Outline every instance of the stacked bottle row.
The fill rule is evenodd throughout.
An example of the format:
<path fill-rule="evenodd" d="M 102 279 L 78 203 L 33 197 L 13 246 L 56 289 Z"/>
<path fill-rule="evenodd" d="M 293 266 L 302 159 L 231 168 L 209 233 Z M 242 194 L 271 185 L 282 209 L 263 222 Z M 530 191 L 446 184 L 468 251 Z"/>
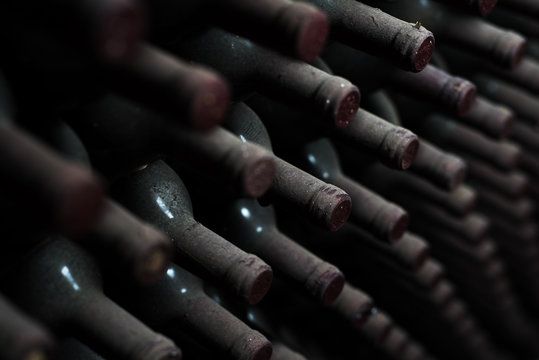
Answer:
<path fill-rule="evenodd" d="M 519 0 L 433 1 L 220 0 L 126 0 L 19 2 L 10 0 L 0 5 L 5 49 L 0 58 L 0 128 L 3 240 L 0 249 L 0 359 L 290 359 L 336 359 L 365 356 L 375 359 L 513 359 L 537 357 L 539 350 L 534 338 L 539 335 L 538 236 L 535 222 L 539 188 L 536 80 L 539 65 L 534 48 L 533 2 Z"/>

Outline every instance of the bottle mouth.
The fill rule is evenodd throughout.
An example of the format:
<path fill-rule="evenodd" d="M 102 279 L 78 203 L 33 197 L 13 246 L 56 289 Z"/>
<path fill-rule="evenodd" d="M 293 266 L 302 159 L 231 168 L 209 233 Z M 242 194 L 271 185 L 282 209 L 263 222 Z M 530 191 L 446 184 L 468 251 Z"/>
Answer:
<path fill-rule="evenodd" d="M 426 37 L 421 43 L 415 52 L 415 56 L 413 58 L 411 71 L 415 72 L 419 72 L 423 70 L 429 63 L 434 52 L 435 44 L 435 37 L 431 34 Z"/>
<path fill-rule="evenodd" d="M 312 9 L 312 7 L 302 6 L 306 8 L 302 10 L 304 20 L 301 27 L 299 28 L 296 48 L 297 53 L 296 56 L 300 59 L 307 62 L 312 62 L 323 50 L 327 42 L 330 25 L 326 15 L 321 11 L 317 9 Z M 294 8 L 299 8 L 302 4 L 298 3 Z"/>
<path fill-rule="evenodd" d="M 190 114 L 188 114 L 189 118 L 188 125 L 192 128 L 198 130 L 208 130 L 216 126 L 221 123 L 230 104 L 230 92 L 228 84 L 221 76 L 205 70 L 200 72 L 200 77 L 195 89 L 193 89 L 193 99 Z"/>
<path fill-rule="evenodd" d="M 97 39 L 97 50 L 101 58 L 106 62 L 113 63 L 124 61 L 134 54 L 140 45 L 146 29 L 146 19 L 141 7 L 130 1 L 116 1 L 111 3 L 105 12 L 101 21 L 100 27 Z"/>
<path fill-rule="evenodd" d="M 388 236 L 388 242 L 391 244 L 395 243 L 401 239 L 408 227 L 409 223 L 409 215 L 403 210 L 399 207 L 393 210 L 395 213 L 390 222 L 389 226 L 390 230 Z"/>
<path fill-rule="evenodd" d="M 335 302 L 335 301 L 341 293 L 344 286 L 345 279 L 343 274 L 335 268 L 327 271 L 319 277 L 319 281 L 321 282 L 322 292 L 322 306 L 329 306 Z"/>
<path fill-rule="evenodd" d="M 337 127 L 345 127 L 352 121 L 356 114 L 359 107 L 360 101 L 360 92 L 356 87 L 352 85 L 346 86 L 345 84 L 341 84 L 342 91 L 336 96 L 334 101 L 337 105 L 336 110 L 334 116 L 334 122 Z"/>
<path fill-rule="evenodd" d="M 327 225 L 330 231 L 337 231 L 345 224 L 349 217 L 351 212 L 352 202 L 350 196 L 343 192 L 337 195 L 337 200 L 334 205 L 330 212 L 329 220 Z"/>

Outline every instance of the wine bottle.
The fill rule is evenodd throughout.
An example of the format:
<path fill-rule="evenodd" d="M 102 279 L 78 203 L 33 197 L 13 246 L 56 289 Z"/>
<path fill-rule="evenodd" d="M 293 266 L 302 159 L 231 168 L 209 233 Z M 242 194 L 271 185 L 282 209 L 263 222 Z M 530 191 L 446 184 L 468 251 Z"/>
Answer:
<path fill-rule="evenodd" d="M 362 88 L 366 92 L 374 91 L 389 85 L 397 90 L 415 98 L 435 104 L 453 113 L 463 115 L 468 112 L 476 95 L 475 85 L 465 79 L 448 74 L 432 65 L 428 65 L 420 73 L 413 73 L 386 66 L 375 58 L 345 45 L 336 42 L 329 45 L 323 53 L 323 58 L 335 73 L 348 79 Z"/>
<path fill-rule="evenodd" d="M 464 180 L 467 170 L 467 164 L 459 157 L 450 153 L 443 151 L 421 138 L 420 143 L 421 143 L 415 159 L 410 168 L 410 171 L 422 176 L 434 184 L 444 189 L 453 190 L 457 188 Z"/>
<path fill-rule="evenodd" d="M 390 243 L 398 241 L 402 236 L 408 225 L 408 214 L 401 208 L 387 201 L 375 193 L 364 187 L 344 174 L 340 167 L 338 156 L 334 147 L 327 139 L 321 139 L 305 145 L 301 155 L 300 166 L 317 177 L 335 185 L 343 189 L 350 195 L 353 205 L 351 210 L 350 221 L 366 230 L 381 240 Z"/>
<path fill-rule="evenodd" d="M 376 311 L 371 297 L 359 289 L 348 283 L 345 283 L 342 291 L 335 301 L 331 306 L 333 310 L 350 323 L 356 328 L 361 328 L 369 318 Z"/>
<path fill-rule="evenodd" d="M 148 10 L 150 23 L 150 34 L 154 41 L 165 44 L 175 40 L 179 37 L 185 37 L 210 24 L 215 24 L 240 35 L 308 62 L 313 60 L 318 55 L 325 45 L 329 29 L 329 22 L 325 14 L 319 9 L 311 5 L 287 0 L 250 2 L 241 0 L 209 1 L 185 0 L 180 3 L 171 0 L 147 1 L 142 1 Z"/>
<path fill-rule="evenodd" d="M 436 114 L 432 114 L 423 119 L 405 121 L 405 124 L 411 127 L 421 135 L 442 148 L 464 153 L 486 161 L 503 170 L 510 170 L 516 168 L 522 154 L 521 149 L 516 145 L 505 142 L 494 141 L 484 136 L 480 133 L 464 125 L 460 124 L 445 116 Z"/>
<path fill-rule="evenodd" d="M 282 278 L 293 282 L 296 286 L 304 289 L 325 306 L 329 306 L 339 295 L 344 285 L 344 276 L 337 267 L 321 259 L 285 235 L 277 228 L 274 211 L 271 206 L 262 207 L 257 201 L 250 199 L 238 199 L 224 209 L 224 213 L 220 212 L 212 216 L 220 218 L 219 224 L 220 231 L 224 237 L 241 248 L 258 255 L 272 267 Z"/>
<path fill-rule="evenodd" d="M 112 89 L 141 103 L 149 106 L 168 115 L 164 118 L 198 130 L 207 130 L 221 122 L 227 109 L 230 95 L 228 84 L 220 75 L 209 69 L 188 64 L 173 56 L 148 44 L 143 44 L 129 60 L 110 68 L 105 80 Z"/>
<path fill-rule="evenodd" d="M 523 195 L 528 189 L 530 185 L 530 179 L 520 171 L 502 172 L 480 161 L 470 160 L 468 162 L 470 178 L 473 182 L 476 182 L 482 186 L 486 186 L 501 193 L 514 197 Z"/>
<path fill-rule="evenodd" d="M 503 217 L 507 220 L 520 222 L 530 220 L 535 213 L 535 203 L 528 197 L 512 198 L 487 188 L 488 187 L 478 187 L 476 191 L 478 195 L 478 204 L 480 211 L 487 215 L 493 213 L 495 213 Z"/>
<path fill-rule="evenodd" d="M 14 221 L 21 224 L 29 219 L 37 226 L 49 230 L 54 230 L 66 235 L 76 235 L 86 233 L 97 219 L 103 204 L 103 185 L 99 177 L 86 167 L 66 160 L 31 136 L 13 126 L 0 123 L 0 146 L 2 155 L 0 161 L 5 170 L 0 176 L 0 183 L 4 189 L 4 200 L 0 210 Z M 24 219 L 15 217 L 16 213 L 24 213 Z"/>
<path fill-rule="evenodd" d="M 175 264 L 168 268 L 165 276 L 155 284 L 147 287 L 136 287 L 125 289 L 116 289 L 115 294 L 122 304 L 151 326 L 181 342 L 181 331 L 185 332 L 193 336 L 196 340 L 218 352 L 223 356 L 233 359 L 269 359 L 272 352 L 271 343 L 260 333 L 250 328 L 224 308 L 219 305 L 203 292 L 203 281 Z"/>
<path fill-rule="evenodd" d="M 416 201 L 432 203 L 456 215 L 465 215 L 472 211 L 477 199 L 475 191 L 467 185 L 463 184 L 451 191 L 445 191 L 428 182 L 428 181 L 411 173 L 402 173 L 388 169 L 378 164 L 374 164 L 368 168 L 361 171 L 357 171 L 357 178 L 363 183 L 392 201 L 396 201 L 404 206 L 408 203 Z"/>
<path fill-rule="evenodd" d="M 339 142 L 371 152 L 381 161 L 388 166 L 402 170 L 407 169 L 414 160 L 419 144 L 417 136 L 408 130 L 399 126 L 394 125 L 362 109 L 358 110 L 353 120 L 346 128 L 321 126 L 313 126 L 314 117 L 291 107 L 264 97 L 254 95 L 246 101 L 247 105 L 252 108 L 265 124 L 274 139 L 285 146 L 296 147 L 299 140 L 309 141 L 322 137 L 327 136 Z"/>
<path fill-rule="evenodd" d="M 51 334 L 36 321 L 24 314 L 0 294 L 0 358 L 8 360 L 15 360 L 48 359 L 56 344 Z"/>
<path fill-rule="evenodd" d="M 89 151 L 95 166 L 110 177 L 115 177 L 147 163 L 164 154 L 189 170 L 240 195 L 255 197 L 261 196 L 271 185 L 275 168 L 273 156 L 257 145 L 243 141 L 231 133 L 219 127 L 203 133 L 171 126 L 163 120 L 161 116 L 147 109 L 141 108 L 128 101 L 116 96 L 110 95 L 89 104 L 71 115 L 70 122 L 84 141 Z"/>
<path fill-rule="evenodd" d="M 525 89 L 535 94 L 539 92 L 539 87 L 537 84 L 537 80 L 539 77 L 539 64 L 536 60 L 529 56 L 525 56 L 521 62 L 517 66 L 510 70 L 497 67 L 488 67 L 488 71 L 498 77 Z"/>
<path fill-rule="evenodd" d="M 383 243 L 360 228 L 351 224 L 346 224 L 339 232 L 326 234 L 325 236 L 313 231 L 306 231 L 302 226 L 295 229 L 291 226 L 286 227 L 287 232 L 295 235 L 296 231 L 301 233 L 309 239 L 304 241 L 310 247 L 326 257 L 334 259 L 335 262 L 344 267 L 354 267 L 354 263 L 359 260 L 354 256 L 348 256 L 348 254 L 360 254 L 378 260 L 386 262 L 391 262 L 392 266 L 396 265 L 401 268 L 415 270 L 422 266 L 427 259 L 429 254 L 429 246 L 423 239 L 409 232 L 405 232 L 401 239 L 392 244 Z"/>
<path fill-rule="evenodd" d="M 524 54 L 526 41 L 524 37 L 513 31 L 500 28 L 480 18 L 460 13 L 451 9 L 450 7 L 427 0 L 413 0 L 405 4 L 397 2 L 393 3 L 377 2 L 381 9 L 393 15 L 408 21 L 415 21 L 420 18 L 421 24 L 429 28 L 436 36 L 438 43 L 445 43 L 473 53 L 487 60 L 508 68 L 512 68 L 518 64 Z"/>
<path fill-rule="evenodd" d="M 107 297 L 102 292 L 101 275 L 94 259 L 80 247 L 65 239 L 58 237 L 46 242 L 25 257 L 10 276 L 11 283 L 10 290 L 11 295 L 23 309 L 57 331 L 71 331 L 82 340 L 95 347 L 104 356 L 116 359 L 181 359 L 181 352 L 170 339 L 154 332 Z"/>
<path fill-rule="evenodd" d="M 431 225 L 436 223 L 439 228 L 456 235 L 467 241 L 474 243 L 478 242 L 486 236 L 489 226 L 489 222 L 487 218 L 478 214 L 473 213 L 461 218 L 454 217 L 435 206 L 429 206 L 425 204 L 421 206 L 410 205 L 407 207 L 410 209 L 410 213 L 414 215 L 415 221 L 415 225 L 422 223 L 429 222 Z"/>
<path fill-rule="evenodd" d="M 473 79 L 479 90 L 483 94 L 491 100 L 504 104 L 511 108 L 517 116 L 533 124 L 539 124 L 539 116 L 537 115 L 539 110 L 539 102 L 533 95 L 526 91 L 490 76 L 479 74 L 473 77 Z"/>
<path fill-rule="evenodd" d="M 80 48 L 85 54 L 90 54 L 103 61 L 113 63 L 125 60 L 135 52 L 143 36 L 146 23 L 143 10 L 138 2 L 129 0 L 70 1 L 56 0 L 52 3 L 46 4 L 39 1 L 30 1 L 23 4 L 17 1 L 7 1 L 2 4 L 3 15 L 2 22 L 4 29 L 9 28 L 12 34 L 30 29 L 33 33 L 48 32 L 68 43 L 72 47 Z"/>
<path fill-rule="evenodd" d="M 109 266 L 112 271 L 128 276 L 137 282 L 146 283 L 154 282 L 163 275 L 172 256 L 172 248 L 170 240 L 161 232 L 150 225 L 143 222 L 112 200 L 106 199 L 96 222 L 86 235 L 70 238 L 97 253 L 101 264 Z M 41 138 L 69 159 L 90 167 L 90 160 L 86 149 L 77 135 L 72 128 L 63 122 L 54 122 L 37 130 Z"/>
<path fill-rule="evenodd" d="M 479 95 L 478 94 L 473 102 L 468 113 L 458 117 L 452 117 L 454 121 L 466 126 L 469 126 L 481 132 L 482 134 L 495 139 L 505 139 L 511 131 L 515 121 L 514 114 L 508 107 L 494 103 Z M 402 94 L 392 94 L 392 99 L 402 114 L 406 114 L 403 117 L 403 122 L 407 123 L 411 122 L 418 123 L 418 119 L 422 119 L 430 115 L 441 113 L 438 107 L 430 105 L 408 97 Z"/>
<path fill-rule="evenodd" d="M 178 261 L 196 273 L 210 279 L 250 304 L 256 303 L 262 299 L 268 290 L 272 279 L 272 271 L 270 267 L 256 256 L 243 251 L 210 230 L 193 218 L 192 204 L 187 190 L 178 175 L 163 161 L 159 160 L 149 164 L 143 169 L 137 171 L 115 185 L 114 191 L 117 198 L 130 210 L 142 218 L 165 232 L 173 242 Z"/>
<path fill-rule="evenodd" d="M 517 121 L 509 137 L 513 141 L 517 143 L 525 149 L 531 153 L 535 154 L 539 152 L 539 134 L 535 128 L 529 124 L 523 121 Z"/>
<path fill-rule="evenodd" d="M 278 207 L 282 206 L 305 215 L 313 221 L 331 231 L 336 231 L 344 224 L 350 215 L 351 207 L 351 200 L 349 195 L 339 188 L 316 178 L 281 159 L 276 156 L 276 176 L 270 189 L 265 196 L 265 200 L 270 202 Z M 241 137 L 261 145 L 271 151 L 271 141 L 264 126 L 256 114 L 242 102 L 232 107 L 231 114 L 225 122 L 225 126 Z"/>
<path fill-rule="evenodd" d="M 516 121 L 512 110 L 505 106 L 491 102 L 482 96 L 477 96 L 471 108 L 469 113 L 463 116 L 462 119 L 467 124 L 483 132 L 484 134 L 497 139 L 507 138 L 513 132 Z"/>
<path fill-rule="evenodd" d="M 85 246 L 95 250 L 99 255 L 100 260 L 110 259 L 106 264 L 114 264 L 115 271 L 122 272 L 127 271 L 136 282 L 146 284 L 153 283 L 163 275 L 172 257 L 172 244 L 166 235 L 152 226 L 142 221 L 112 200 L 107 200 L 97 222 L 85 238 L 76 239 Z"/>
<path fill-rule="evenodd" d="M 327 14 L 332 26 L 332 35 L 336 40 L 391 61 L 405 70 L 415 72 L 423 70 L 430 60 L 434 49 L 434 37 L 432 33 L 420 25 L 415 27 L 413 23 L 408 23 L 392 16 L 378 9 L 353 0 L 341 0 L 336 2 L 324 0 L 307 0 L 320 8 Z"/>
<path fill-rule="evenodd" d="M 468 9 L 474 13 L 484 16 L 488 15 L 496 5 L 498 2 L 498 0 L 461 0 L 457 1 L 441 0 L 435 0 L 437 1 L 446 4 L 450 6 L 460 7 Z"/>
<path fill-rule="evenodd" d="M 358 89 L 346 79 L 328 74 L 306 63 L 283 57 L 264 49 L 245 39 L 217 29 L 209 29 L 181 42 L 167 47 L 174 53 L 184 57 L 191 61 L 204 64 L 214 68 L 225 76 L 234 86 L 233 90 L 237 100 L 243 98 L 255 91 L 301 107 L 306 111 L 313 112 L 328 122 L 343 127 L 349 124 L 352 120 L 359 106 L 360 95 Z"/>

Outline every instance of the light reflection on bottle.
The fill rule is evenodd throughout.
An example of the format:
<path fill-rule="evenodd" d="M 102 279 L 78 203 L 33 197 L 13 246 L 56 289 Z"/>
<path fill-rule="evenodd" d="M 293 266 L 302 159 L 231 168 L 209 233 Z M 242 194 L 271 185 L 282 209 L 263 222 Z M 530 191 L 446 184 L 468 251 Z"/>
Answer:
<path fill-rule="evenodd" d="M 156 200 L 156 201 L 158 205 L 162 210 L 170 219 L 174 218 L 173 214 L 171 212 L 168 208 L 163 200 L 159 195 Z"/>
<path fill-rule="evenodd" d="M 63 266 L 61 270 L 62 275 L 65 277 L 72 286 L 75 291 L 79 291 L 80 289 L 79 285 L 77 283 L 74 279 L 68 267 L 67 266 Z"/>

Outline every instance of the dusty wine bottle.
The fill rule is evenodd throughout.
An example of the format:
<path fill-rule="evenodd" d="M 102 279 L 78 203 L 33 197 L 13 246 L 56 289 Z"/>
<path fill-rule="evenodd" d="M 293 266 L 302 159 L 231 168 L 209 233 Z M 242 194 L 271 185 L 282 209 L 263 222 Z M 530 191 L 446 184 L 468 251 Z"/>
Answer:
<path fill-rule="evenodd" d="M 503 170 L 510 170 L 516 168 L 522 154 L 521 148 L 513 144 L 505 142 L 495 141 L 468 127 L 442 115 L 432 114 L 423 119 L 404 121 L 406 125 L 410 126 L 421 135 L 442 148 L 452 151 L 461 152 L 486 161 Z"/>
<path fill-rule="evenodd" d="M 419 176 L 411 173 L 403 173 L 390 170 L 379 164 L 373 164 L 372 166 L 357 172 L 357 178 L 363 183 L 387 198 L 405 205 L 410 202 L 417 201 L 426 201 L 435 204 L 456 215 L 466 215 L 472 210 L 477 200 L 477 196 L 472 188 L 463 183 L 453 191 L 445 191 L 427 181 Z"/>
<path fill-rule="evenodd" d="M 31 219 L 38 226 L 51 230 L 58 231 L 66 235 L 76 235 L 86 233 L 97 219 L 103 204 L 103 197 L 104 187 L 100 179 L 88 168 L 79 164 L 66 160 L 34 138 L 13 126 L 2 123 L 0 125 L 0 161 L 3 167 L 10 171 L 3 171 L 0 177 L 0 183 L 3 189 L 4 201 L 0 211 L 14 214 L 16 209 L 25 214 L 25 221 Z M 28 206 L 30 201 L 33 206 Z"/>
<path fill-rule="evenodd" d="M 372 299 L 370 296 L 359 289 L 346 282 L 341 293 L 332 305 L 332 309 L 356 328 L 361 328 L 373 313 L 374 304 Z"/>
<path fill-rule="evenodd" d="M 199 66 L 188 64 L 173 56 L 148 44 L 143 44 L 132 58 L 116 66 L 111 67 L 105 80 L 109 86 L 120 93 L 166 114 L 164 118 L 198 130 L 207 130 L 221 122 L 227 110 L 230 96 L 228 84 L 220 75 L 209 69 Z"/>
<path fill-rule="evenodd" d="M 289 0 L 265 0 L 254 2 L 239 0 L 210 1 L 186 0 L 179 2 L 171 0 L 143 0 L 144 4 L 148 10 L 150 23 L 150 34 L 155 41 L 165 44 L 182 36 L 186 36 L 209 24 L 215 24 L 232 32 L 249 38 L 257 42 L 308 62 L 312 61 L 318 55 L 325 45 L 329 29 L 329 22 L 325 14 L 319 9 L 314 6 Z"/>
<path fill-rule="evenodd" d="M 481 96 L 477 96 L 468 114 L 464 115 L 462 118 L 469 125 L 483 132 L 488 136 L 499 139 L 502 138 L 506 138 L 513 131 L 515 123 L 516 123 L 514 115 L 510 108 L 492 102 Z"/>
<path fill-rule="evenodd" d="M 150 325 L 175 339 L 181 330 L 190 334 L 197 340 L 209 346 L 228 358 L 242 360 L 266 360 L 270 358 L 272 351 L 271 343 L 260 333 L 252 329 L 214 301 L 204 293 L 202 280 L 176 265 L 168 268 L 164 277 L 155 284 L 147 287 L 124 289 L 116 292 L 119 299 L 130 310 Z"/>
<path fill-rule="evenodd" d="M 539 124 L 539 116 L 537 115 L 539 110 L 539 102 L 534 95 L 516 86 L 507 83 L 489 75 L 478 74 L 472 78 L 479 90 L 487 97 L 494 101 L 504 104 L 512 109 L 517 116 L 533 124 Z"/>
<path fill-rule="evenodd" d="M 450 112 L 463 115 L 468 112 L 476 96 L 476 89 L 474 84 L 467 80 L 450 74 L 432 65 L 428 65 L 420 73 L 412 73 L 388 66 L 368 55 L 345 45 L 336 42 L 329 45 L 323 53 L 323 58 L 335 73 L 348 79 L 359 86 L 367 92 L 379 89 L 389 85 L 401 92 L 424 101 L 438 105 Z"/>
<path fill-rule="evenodd" d="M 72 46 L 82 48 L 85 53 L 93 55 L 106 62 L 114 63 L 125 60 L 135 52 L 145 32 L 146 19 L 142 8 L 138 2 L 130 0 L 110 0 L 88 1 L 84 0 L 74 1 L 56 0 L 51 3 L 45 4 L 39 1 L 28 1 L 23 4 L 17 1 L 8 1 L 3 3 L 3 26 L 9 26 L 12 31 L 29 28 L 36 32 L 53 32 L 55 37 L 62 38 Z"/>
<path fill-rule="evenodd" d="M 332 1 L 324 0 L 307 0 L 321 8 L 328 16 L 331 23 L 332 35 L 336 40 L 391 61 L 405 70 L 415 72 L 422 71 L 429 62 L 433 52 L 435 40 L 433 34 L 423 27 L 408 23 L 383 12 L 379 8 L 374 8 L 357 1 L 349 0 Z"/>
<path fill-rule="evenodd" d="M 168 47 L 172 52 L 180 55 L 191 61 L 205 64 L 216 69 L 226 77 L 234 87 L 233 91 L 237 98 L 241 98 L 255 91 L 278 98 L 279 100 L 291 103 L 308 111 L 321 114 L 324 120 L 342 127 L 348 125 L 353 118 L 359 106 L 360 95 L 358 89 L 346 79 L 328 74 L 306 63 L 286 58 L 264 49 L 245 39 L 217 29 L 209 29 L 191 38 Z"/>
<path fill-rule="evenodd" d="M 272 271 L 270 267 L 256 256 L 243 251 L 210 230 L 193 218 L 192 204 L 187 190 L 182 181 L 175 172 L 162 161 L 158 160 L 137 171 L 115 185 L 115 194 L 126 207 L 142 218 L 165 232 L 173 242 L 177 257 L 181 263 L 217 284 L 222 285 L 229 291 L 250 304 L 256 303 L 262 299 L 268 290 L 272 279 Z"/>
<path fill-rule="evenodd" d="M 446 43 L 481 56 L 487 60 L 508 68 L 512 68 L 518 64 L 524 54 L 526 41 L 524 37 L 513 31 L 500 28 L 480 18 L 460 13 L 447 6 L 427 0 L 415 0 L 404 3 L 400 2 L 389 3 L 385 2 L 376 2 L 381 9 L 393 15 L 408 21 L 416 21 L 421 18 L 421 23 L 428 27 L 436 36 L 439 43 Z"/>
<path fill-rule="evenodd" d="M 84 141 L 97 168 L 112 177 L 117 177 L 118 173 L 130 171 L 164 154 L 182 165 L 186 169 L 212 181 L 239 195 L 251 197 L 257 197 L 265 193 L 272 183 L 275 171 L 273 155 L 255 144 L 243 141 L 233 134 L 222 128 L 218 127 L 203 133 L 171 126 L 157 114 L 147 109 L 141 108 L 128 101 L 116 96 L 110 95 L 85 106 L 79 111 L 72 114 L 70 121 Z"/>
<path fill-rule="evenodd" d="M 117 268 L 122 267 L 118 272 L 126 270 L 136 282 L 146 284 L 153 283 L 163 275 L 172 257 L 172 244 L 165 234 L 148 224 L 142 221 L 112 200 L 107 200 L 97 222 L 86 237 L 77 240 L 86 246 L 93 249 L 99 254 L 100 260 L 114 258 L 115 260 L 106 262 Z"/>
<path fill-rule="evenodd" d="M 34 360 L 32 359 L 44 360 L 48 359 L 55 347 L 55 341 L 49 331 L 44 328 L 39 323 L 23 313 L 0 294 L 0 358 L 8 360 Z"/>
<path fill-rule="evenodd" d="M 317 177 L 335 185 L 344 190 L 349 194 L 353 203 L 349 220 L 371 233 L 381 240 L 391 243 L 398 241 L 402 236 L 408 225 L 409 220 L 408 215 L 401 207 L 387 201 L 377 194 L 364 187 L 343 173 L 340 166 L 338 155 L 332 144 L 326 139 L 321 139 L 305 145 L 301 155 L 300 166 Z"/>
<path fill-rule="evenodd" d="M 170 339 L 154 332 L 107 297 L 102 292 L 101 275 L 94 259 L 80 247 L 65 239 L 58 237 L 46 242 L 25 257 L 13 273 L 10 289 L 11 294 L 20 306 L 44 323 L 59 331 L 71 331 L 84 341 L 89 343 L 105 356 L 116 359 L 137 360 L 147 359 L 164 360 L 181 359 L 181 352 Z"/>
<path fill-rule="evenodd" d="M 343 143 L 374 153 L 376 157 L 386 165 L 397 169 L 404 170 L 408 168 L 414 160 L 419 144 L 417 136 L 407 129 L 390 123 L 362 109 L 358 109 L 357 113 L 349 125 L 343 128 L 335 126 L 314 126 L 313 121 L 317 118 L 299 110 L 262 96 L 255 95 L 249 98 L 246 102 L 248 106 L 252 108 L 264 123 L 274 140 L 285 146 L 297 147 L 297 143 L 302 140 L 307 141 L 326 136 Z"/>
<path fill-rule="evenodd" d="M 266 200 L 278 206 L 285 206 L 307 216 L 316 223 L 332 231 L 338 230 L 348 219 L 351 209 L 351 200 L 349 195 L 339 188 L 318 179 L 281 159 L 276 157 L 276 176 L 270 189 L 265 196 Z M 237 135 L 258 144 L 271 151 L 271 141 L 264 126 L 256 114 L 242 102 L 232 108 L 231 113 L 224 125 Z"/>
<path fill-rule="evenodd" d="M 526 175 L 519 171 L 503 172 L 488 165 L 480 161 L 474 160 L 469 160 L 468 162 L 470 178 L 473 182 L 476 182 L 482 186 L 486 186 L 504 194 L 514 197 L 523 195 L 528 189 L 530 185 L 530 180 Z"/>
<path fill-rule="evenodd" d="M 410 168 L 410 171 L 418 174 L 444 189 L 453 190 L 457 188 L 464 180 L 467 170 L 467 164 L 459 157 L 450 153 L 443 151 L 421 138 L 420 146 L 415 159 Z"/>
<path fill-rule="evenodd" d="M 343 287 L 344 281 L 344 276 L 337 267 L 321 259 L 298 244 L 284 234 L 277 228 L 274 211 L 271 206 L 262 207 L 256 200 L 248 199 L 241 199 L 235 201 L 225 209 L 224 215 L 220 214 L 216 216 L 222 219 L 222 233 L 225 238 L 242 248 L 259 256 L 284 278 L 292 281 L 299 287 L 303 288 L 325 306 L 332 304 L 339 295 Z"/>

